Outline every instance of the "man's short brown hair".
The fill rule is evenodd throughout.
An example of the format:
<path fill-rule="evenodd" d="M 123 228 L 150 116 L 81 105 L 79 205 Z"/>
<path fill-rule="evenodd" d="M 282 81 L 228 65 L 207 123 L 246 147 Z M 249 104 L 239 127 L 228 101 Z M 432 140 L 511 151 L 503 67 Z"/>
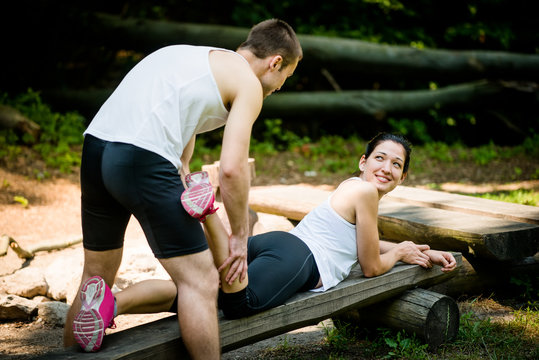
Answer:
<path fill-rule="evenodd" d="M 301 60 L 303 55 L 301 46 L 297 37 L 291 26 L 284 21 L 277 19 L 268 19 L 257 24 L 252 27 L 246 41 L 241 44 L 238 49 L 245 49 L 250 51 L 257 57 L 263 59 L 269 56 L 276 55 L 281 55 L 283 58 L 282 68 L 286 68 L 290 63 Z"/>

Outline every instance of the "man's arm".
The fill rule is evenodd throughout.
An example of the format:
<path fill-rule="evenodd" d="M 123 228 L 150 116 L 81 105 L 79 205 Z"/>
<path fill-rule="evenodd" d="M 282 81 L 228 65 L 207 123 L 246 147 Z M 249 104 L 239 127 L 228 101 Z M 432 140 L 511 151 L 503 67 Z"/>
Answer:
<path fill-rule="evenodd" d="M 230 258 L 226 260 L 232 264 L 226 281 L 233 282 L 239 275 L 241 281 L 246 276 L 247 266 L 247 239 L 249 231 L 248 199 L 250 184 L 250 175 L 248 165 L 249 148 L 252 126 L 260 111 L 263 97 L 261 88 L 259 83 L 251 83 L 247 82 L 237 93 L 232 105 L 224 132 L 222 151 L 221 150 L 219 180 L 221 195 L 229 220 L 232 234 L 229 241 L 230 249 Z"/>
<path fill-rule="evenodd" d="M 180 174 L 181 178 L 184 183 L 184 187 L 186 186 L 185 181 L 185 179 L 186 175 L 190 173 L 190 168 L 189 166 L 194 150 L 196 138 L 196 135 L 193 135 L 193 136 L 185 147 L 180 159 L 182 166 L 180 169 Z"/>

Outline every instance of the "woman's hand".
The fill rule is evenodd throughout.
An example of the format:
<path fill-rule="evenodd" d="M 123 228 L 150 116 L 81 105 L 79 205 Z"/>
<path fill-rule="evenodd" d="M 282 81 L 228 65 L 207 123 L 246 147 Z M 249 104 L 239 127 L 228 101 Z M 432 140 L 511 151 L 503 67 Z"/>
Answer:
<path fill-rule="evenodd" d="M 431 248 L 427 245 L 418 245 L 410 241 L 403 241 L 397 245 L 400 256 L 400 260 L 406 263 L 411 264 L 416 264 L 421 266 L 425 268 L 432 268 L 432 263 L 430 257 L 424 252 Z"/>
<path fill-rule="evenodd" d="M 457 267 L 457 263 L 454 257 L 451 253 L 443 251 L 433 250 L 427 250 L 423 252 L 429 257 L 430 261 L 434 264 L 441 265 L 441 272 L 448 272 L 452 271 Z"/>

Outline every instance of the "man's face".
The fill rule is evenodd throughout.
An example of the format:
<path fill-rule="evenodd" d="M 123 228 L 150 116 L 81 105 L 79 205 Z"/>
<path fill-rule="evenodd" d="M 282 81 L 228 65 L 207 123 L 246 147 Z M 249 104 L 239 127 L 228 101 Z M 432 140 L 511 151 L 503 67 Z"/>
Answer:
<path fill-rule="evenodd" d="M 285 83 L 286 79 L 293 75 L 299 61 L 295 61 L 284 68 L 281 68 L 281 63 L 277 63 L 275 67 L 270 67 L 270 69 L 260 78 L 263 89 L 264 97 L 266 97 L 270 95 L 274 92 L 279 90 L 283 85 Z"/>

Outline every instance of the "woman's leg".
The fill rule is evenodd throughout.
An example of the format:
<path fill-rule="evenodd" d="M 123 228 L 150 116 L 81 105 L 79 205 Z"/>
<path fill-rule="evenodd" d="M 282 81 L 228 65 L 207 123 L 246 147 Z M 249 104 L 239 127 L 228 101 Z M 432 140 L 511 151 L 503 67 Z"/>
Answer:
<path fill-rule="evenodd" d="M 214 260 L 214 264 L 218 269 L 225 261 L 229 255 L 229 235 L 222 222 L 217 214 L 213 214 L 206 217 L 204 224 L 204 228 L 209 247 L 212 253 Z M 229 265 L 226 268 L 222 270 L 220 274 L 221 290 L 225 293 L 232 293 L 239 292 L 248 286 L 248 276 L 241 282 L 237 278 L 232 284 L 228 284 L 225 279 L 229 269 Z"/>
<path fill-rule="evenodd" d="M 128 314 L 154 313 L 171 311 L 176 313 L 176 309 L 171 310 L 173 304 L 177 294 L 177 288 L 171 280 L 163 280 L 145 280 L 132 285 L 115 294 L 116 302 L 116 315 Z"/>
<path fill-rule="evenodd" d="M 248 266 L 249 282 L 246 288 L 237 292 L 228 294 L 221 291 L 219 295 L 219 305 L 227 318 L 237 318 L 247 316 L 282 304 L 298 291 L 305 291 L 315 287 L 319 279 L 319 275 L 315 260 L 310 250 L 302 240 L 287 232 L 275 231 L 250 237 L 248 248 Z"/>

